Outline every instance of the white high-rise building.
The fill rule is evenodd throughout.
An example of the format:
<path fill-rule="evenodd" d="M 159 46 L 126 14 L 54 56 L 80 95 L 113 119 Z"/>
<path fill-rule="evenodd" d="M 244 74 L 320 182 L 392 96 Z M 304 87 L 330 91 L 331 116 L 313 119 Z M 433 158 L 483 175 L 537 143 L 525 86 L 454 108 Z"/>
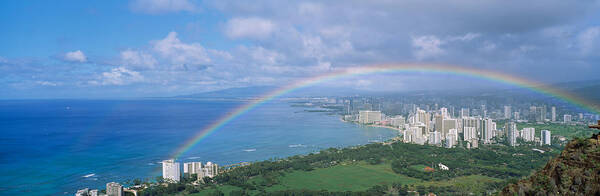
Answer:
<path fill-rule="evenodd" d="M 488 118 L 487 118 L 482 121 L 482 137 L 481 137 L 484 143 L 487 144 L 491 143 L 491 139 L 495 136 L 495 124 L 492 119 Z"/>
<path fill-rule="evenodd" d="M 429 144 L 434 145 L 440 145 L 441 143 L 441 133 L 436 131 L 429 134 Z"/>
<path fill-rule="evenodd" d="M 455 130 L 451 133 L 447 134 L 445 142 L 446 142 L 445 145 L 446 143 L 446 148 L 453 148 L 456 144 L 456 142 L 455 138 L 457 138 L 457 135 L 454 133 L 456 133 L 456 129 L 452 129 Z"/>
<path fill-rule="evenodd" d="M 450 116 L 448 112 L 447 108 L 443 107 L 441 108 L 440 109 L 440 113 L 443 119 L 444 118 L 450 118 Z"/>
<path fill-rule="evenodd" d="M 403 142 L 407 143 L 411 143 L 412 141 L 412 133 L 410 129 L 410 128 L 403 130 Z"/>
<path fill-rule="evenodd" d="M 402 129 L 405 123 L 405 118 L 402 116 L 398 116 L 400 115 L 396 116 L 390 119 L 390 124 L 395 127 Z"/>
<path fill-rule="evenodd" d="M 510 119 L 511 115 L 511 106 L 504 106 L 504 115 L 505 119 Z"/>
<path fill-rule="evenodd" d="M 164 160 L 162 163 L 163 175 L 163 179 L 174 182 L 179 182 L 180 180 L 181 175 L 180 172 L 180 166 L 179 162 L 176 162 L 172 159 L 168 160 Z"/>
<path fill-rule="evenodd" d="M 365 124 L 369 124 L 380 121 L 382 120 L 382 116 L 381 111 L 377 111 L 363 110 L 364 111 L 359 111 L 359 123 Z"/>
<path fill-rule="evenodd" d="M 540 136 L 541 145 L 551 145 L 551 132 L 547 130 L 542 130 L 541 133 L 541 138 Z"/>
<path fill-rule="evenodd" d="M 566 113 L 563 117 L 563 121 L 566 123 L 568 123 L 572 121 L 572 116 L 567 114 Z"/>
<path fill-rule="evenodd" d="M 551 120 L 552 122 L 556 122 L 556 107 L 553 106 L 551 109 Z"/>
<path fill-rule="evenodd" d="M 183 172 L 185 177 L 190 177 L 194 174 L 200 175 L 198 174 L 202 173 L 202 169 L 203 167 L 201 162 L 188 162 L 183 164 Z"/>
<path fill-rule="evenodd" d="M 535 128 L 529 127 L 527 128 L 523 128 L 523 130 L 521 132 L 521 138 L 523 138 L 523 140 L 527 142 L 531 142 L 535 140 Z"/>
<path fill-rule="evenodd" d="M 512 117 L 516 120 L 519 120 L 520 118 L 520 113 L 518 112 L 514 112 L 514 116 Z"/>
<path fill-rule="evenodd" d="M 207 162 L 204 168 L 203 167 L 204 172 L 204 176 L 213 177 L 217 175 L 218 175 L 218 165 L 214 163 L 210 162 Z"/>
<path fill-rule="evenodd" d="M 473 139 L 477 139 L 477 135 L 476 128 L 474 127 L 464 127 L 463 136 L 464 134 L 464 136 L 463 140 L 466 141 Z"/>
<path fill-rule="evenodd" d="M 111 182 L 106 184 L 106 192 L 107 196 L 122 196 L 124 195 L 123 190 L 123 186 L 118 183 L 114 182 Z"/>
<path fill-rule="evenodd" d="M 505 130 L 506 136 L 507 141 L 510 146 L 516 146 L 517 144 L 516 140 L 519 135 L 519 133 L 516 127 L 516 123 L 512 122 L 507 122 L 505 126 Z"/>
<path fill-rule="evenodd" d="M 425 131 L 428 132 L 430 128 L 430 124 L 431 118 L 429 113 L 424 110 L 418 109 L 415 117 L 415 123 L 419 123 L 425 126 Z"/>
<path fill-rule="evenodd" d="M 460 127 L 459 132 L 464 132 L 464 128 L 467 127 L 474 127 L 476 131 L 476 133 L 480 133 L 481 131 L 481 119 L 478 117 L 464 117 L 466 118 L 462 118 L 462 122 Z"/>

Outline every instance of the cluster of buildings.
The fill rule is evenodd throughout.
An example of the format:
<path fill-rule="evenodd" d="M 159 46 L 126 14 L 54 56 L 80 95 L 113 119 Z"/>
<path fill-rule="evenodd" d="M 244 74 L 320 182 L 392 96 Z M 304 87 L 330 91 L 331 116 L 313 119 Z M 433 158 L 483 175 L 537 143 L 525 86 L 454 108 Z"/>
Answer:
<path fill-rule="evenodd" d="M 106 194 L 101 194 L 97 189 L 93 189 L 91 190 L 88 188 L 78 190 L 75 194 L 75 196 L 123 196 L 124 194 L 124 189 L 122 185 L 118 183 L 114 182 L 111 182 L 106 184 Z"/>
<path fill-rule="evenodd" d="M 387 116 L 380 111 L 364 110 L 358 112 L 358 116 L 348 115 L 344 116 L 345 120 L 351 121 L 355 121 L 362 124 L 372 124 L 390 126 L 398 129 L 402 134 L 402 140 L 407 143 L 426 144 L 446 147 L 451 148 L 456 146 L 461 143 L 466 143 L 466 148 L 478 148 L 479 144 L 491 144 L 497 142 L 499 138 L 504 138 L 507 144 L 511 146 L 517 146 L 517 138 L 521 138 L 526 142 L 531 142 L 538 141 L 542 145 L 550 145 L 550 131 L 546 130 L 542 130 L 539 138 L 535 137 L 535 128 L 524 128 L 521 130 L 517 130 L 515 121 L 510 118 L 519 118 L 519 113 L 514 113 L 511 116 L 511 106 L 504 107 L 506 113 L 507 121 L 504 128 L 499 129 L 493 119 L 489 117 L 473 116 L 469 115 L 469 109 L 464 108 L 460 110 L 459 115 L 455 117 L 443 107 L 438 110 L 427 111 L 417 107 L 405 117 L 400 115 L 394 116 Z"/>
<path fill-rule="evenodd" d="M 210 162 L 204 164 L 201 162 L 187 162 L 183 164 L 183 176 L 189 178 L 195 174 L 197 177 L 197 181 L 205 177 L 213 177 L 217 175 L 219 171 L 219 167 L 217 164 Z M 179 182 L 182 176 L 181 171 L 180 163 L 172 159 L 168 160 L 164 160 L 162 163 L 162 171 L 163 169 L 162 175 L 165 180 L 172 182 Z"/>
<path fill-rule="evenodd" d="M 518 144 L 517 139 L 520 138 L 525 142 L 533 142 L 540 143 L 540 145 L 551 145 L 551 132 L 548 130 L 541 130 L 540 137 L 535 137 L 535 128 L 528 127 L 518 130 L 516 126 L 516 123 L 512 122 L 507 122 L 504 129 L 505 131 L 505 136 L 508 145 L 513 146 L 517 146 Z"/>
<path fill-rule="evenodd" d="M 200 180 L 205 177 L 212 177 L 216 176 L 219 172 L 219 166 L 216 164 L 211 162 L 207 162 L 204 164 L 201 162 L 187 162 L 183 164 L 183 175 L 181 175 L 181 164 L 172 159 L 162 161 L 162 175 L 163 179 L 167 182 L 174 183 L 180 182 L 182 176 L 187 178 L 191 178 L 195 175 L 197 180 Z M 106 184 L 106 194 L 102 194 L 96 189 L 92 190 L 88 188 L 78 190 L 75 194 L 75 196 L 120 196 L 124 195 L 124 191 L 135 192 L 134 190 L 124 188 L 121 184 L 115 182 L 111 182 Z"/>

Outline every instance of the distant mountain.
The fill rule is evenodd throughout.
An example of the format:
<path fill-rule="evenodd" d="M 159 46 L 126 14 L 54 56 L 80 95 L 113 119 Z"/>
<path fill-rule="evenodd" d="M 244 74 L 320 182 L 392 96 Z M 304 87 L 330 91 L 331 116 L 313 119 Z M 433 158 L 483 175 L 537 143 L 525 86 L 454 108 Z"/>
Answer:
<path fill-rule="evenodd" d="M 255 98 L 263 96 L 268 94 L 279 89 L 278 87 L 272 86 L 253 86 L 255 87 L 250 87 L 232 88 L 221 90 L 200 93 L 185 95 L 176 96 L 176 98 L 243 98 Z M 343 96 L 364 95 L 377 93 L 363 90 L 358 90 L 350 88 L 343 88 L 321 87 L 310 87 L 308 88 L 304 88 L 296 89 L 283 95 L 283 97 L 296 97 L 319 96 Z"/>
<path fill-rule="evenodd" d="M 297 89 L 282 96 L 285 97 L 323 96 L 353 96 L 357 95 L 378 96 L 403 96 L 407 95 L 430 96 L 440 95 L 449 96 L 461 96 L 482 95 L 489 96 L 500 95 L 504 96 L 509 95 L 527 95 L 534 93 L 530 90 L 521 88 L 499 89 L 464 89 L 430 90 L 426 89 L 420 90 L 392 92 L 393 91 L 379 91 L 361 90 L 349 87 L 345 88 L 335 87 L 314 87 L 303 88 Z M 178 98 L 254 98 L 263 96 L 270 92 L 277 90 L 280 87 L 272 86 L 253 86 L 249 87 L 232 88 L 208 92 L 197 93 L 193 94 L 176 96 Z M 554 88 L 558 88 L 570 93 L 592 100 L 600 100 L 600 80 L 595 80 L 591 81 L 580 81 L 551 84 L 547 86 Z"/>
<path fill-rule="evenodd" d="M 232 88 L 227 89 L 207 92 L 193 94 L 176 96 L 176 97 L 181 98 L 254 98 L 259 97 L 273 91 L 277 89 L 276 87 L 272 86 L 256 86 L 252 87 Z"/>
<path fill-rule="evenodd" d="M 521 180 L 514 184 L 510 184 L 502 190 L 501 195 L 600 195 L 600 137 L 596 133 L 592 138 L 586 139 L 575 139 L 569 142 L 565 148 L 559 156 L 549 161 L 543 169 L 535 173 L 527 179 Z"/>

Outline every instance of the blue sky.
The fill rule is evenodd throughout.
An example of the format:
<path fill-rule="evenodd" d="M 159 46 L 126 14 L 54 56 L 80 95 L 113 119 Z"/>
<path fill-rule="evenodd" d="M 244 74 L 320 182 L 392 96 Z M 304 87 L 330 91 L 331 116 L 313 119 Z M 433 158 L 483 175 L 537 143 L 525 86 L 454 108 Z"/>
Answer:
<path fill-rule="evenodd" d="M 525 3 L 518 1 L 480 1 L 470 0 L 458 2 L 435 1 L 425 2 L 415 0 L 399 1 L 224 1 L 166 0 L 133 0 L 125 1 L 0 1 L 0 98 L 99 98 L 165 96 L 193 93 L 235 87 L 285 84 L 302 78 L 326 73 L 344 68 L 391 62 L 445 63 L 504 72 L 548 83 L 566 81 L 599 79 L 600 70 L 600 3 L 596 1 L 580 1 L 536 0 Z M 427 89 L 475 88 L 496 87 L 484 82 L 474 86 L 471 78 L 461 78 L 456 75 L 415 74 L 368 76 L 331 82 L 323 86 L 388 91 Z"/>

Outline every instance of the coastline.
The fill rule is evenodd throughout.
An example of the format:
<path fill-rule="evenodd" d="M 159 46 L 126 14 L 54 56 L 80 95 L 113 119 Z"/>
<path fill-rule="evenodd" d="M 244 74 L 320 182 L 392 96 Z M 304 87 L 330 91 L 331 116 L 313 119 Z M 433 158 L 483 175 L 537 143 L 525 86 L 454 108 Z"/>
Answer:
<path fill-rule="evenodd" d="M 374 127 L 381 128 L 385 128 L 394 130 L 399 131 L 403 131 L 399 128 L 398 128 L 387 126 L 382 125 L 368 124 L 360 124 L 353 121 L 347 121 L 342 118 L 344 117 L 338 119 L 341 121 L 347 123 L 351 123 L 364 126 Z"/>

